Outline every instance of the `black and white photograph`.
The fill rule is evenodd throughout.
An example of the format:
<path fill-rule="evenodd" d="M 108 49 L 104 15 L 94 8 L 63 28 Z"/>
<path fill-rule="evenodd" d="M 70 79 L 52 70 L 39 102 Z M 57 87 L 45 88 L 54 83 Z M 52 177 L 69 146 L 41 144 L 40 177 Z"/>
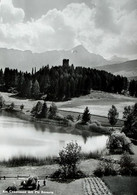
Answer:
<path fill-rule="evenodd" d="M 16 194 L 23 195 L 27 194 L 68 195 L 137 195 L 137 0 L 0 0 L 0 195 Z"/>

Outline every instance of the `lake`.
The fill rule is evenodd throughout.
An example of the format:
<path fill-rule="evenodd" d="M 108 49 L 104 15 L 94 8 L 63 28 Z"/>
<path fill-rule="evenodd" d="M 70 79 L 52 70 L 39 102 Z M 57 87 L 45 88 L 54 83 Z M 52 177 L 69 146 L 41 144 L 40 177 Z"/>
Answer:
<path fill-rule="evenodd" d="M 40 157 L 53 156 L 57 156 L 59 151 L 69 142 L 72 141 L 77 141 L 78 144 L 82 147 L 82 151 L 84 152 L 95 151 L 99 151 L 103 150 L 106 146 L 106 141 L 107 143 L 108 136 L 104 135 L 94 135 L 87 138 L 83 137 L 80 135 L 76 135 L 68 133 L 64 133 L 64 127 L 44 125 L 40 123 L 33 123 L 26 121 L 20 119 L 15 117 L 9 113 L 5 114 L 5 113 L 0 112 L 0 160 L 6 159 L 6 160 L 14 156 L 26 155 Z"/>

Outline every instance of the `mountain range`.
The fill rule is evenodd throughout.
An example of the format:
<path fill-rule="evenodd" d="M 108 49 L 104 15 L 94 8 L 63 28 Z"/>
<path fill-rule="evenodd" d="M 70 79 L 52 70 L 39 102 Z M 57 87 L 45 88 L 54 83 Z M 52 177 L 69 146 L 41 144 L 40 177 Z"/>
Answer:
<path fill-rule="evenodd" d="M 137 60 L 135 60 L 124 62 L 128 59 L 124 58 L 120 58 L 116 56 L 113 56 L 111 60 L 108 60 L 99 55 L 92 53 L 91 53 L 87 50 L 81 45 L 80 45 L 68 50 L 56 50 L 48 51 L 41 53 L 32 53 L 32 52 L 28 50 L 24 51 L 13 49 L 0 48 L 0 68 L 4 68 L 6 67 L 13 68 L 24 71 L 31 71 L 31 69 L 35 67 L 36 67 L 38 71 L 42 66 L 45 66 L 49 64 L 49 66 L 62 65 L 62 60 L 66 58 L 67 59 L 69 59 L 70 65 L 74 63 L 74 66 L 80 66 L 94 68 L 102 70 L 105 70 L 114 74 L 119 74 L 130 77 L 137 76 Z"/>
<path fill-rule="evenodd" d="M 132 60 L 128 61 L 121 63 L 114 64 L 101 66 L 96 67 L 96 69 L 103 70 L 104 70 L 113 74 L 118 75 L 118 74 L 121 75 L 128 77 L 130 79 L 136 79 L 137 81 L 137 60 Z"/>
<path fill-rule="evenodd" d="M 0 51 L 0 66 L 4 67 L 17 68 L 21 70 L 25 70 L 29 71 L 33 68 L 31 67 L 37 67 L 37 69 L 38 69 L 48 64 L 51 66 L 60 65 L 62 65 L 62 60 L 66 58 L 69 59 L 70 64 L 74 64 L 76 66 L 82 66 L 89 67 L 87 66 L 94 67 L 100 65 L 106 64 L 109 62 L 101 56 L 89 52 L 81 45 L 78 46 L 70 50 L 58 50 L 48 51 L 41 53 L 33 53 L 30 51 L 22 51 L 13 49 L 9 49 L 1 48 Z"/>

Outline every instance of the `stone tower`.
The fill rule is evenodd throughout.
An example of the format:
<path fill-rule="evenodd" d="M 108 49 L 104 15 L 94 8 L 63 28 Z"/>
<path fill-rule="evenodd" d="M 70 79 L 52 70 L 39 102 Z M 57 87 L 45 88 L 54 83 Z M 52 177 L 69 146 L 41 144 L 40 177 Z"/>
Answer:
<path fill-rule="evenodd" d="M 68 67 L 69 65 L 69 59 L 63 59 L 63 67 Z"/>

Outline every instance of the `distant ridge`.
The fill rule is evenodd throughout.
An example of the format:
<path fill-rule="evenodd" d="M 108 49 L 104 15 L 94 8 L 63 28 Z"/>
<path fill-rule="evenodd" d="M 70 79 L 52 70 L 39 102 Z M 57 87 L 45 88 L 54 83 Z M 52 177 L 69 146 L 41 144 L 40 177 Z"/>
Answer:
<path fill-rule="evenodd" d="M 137 76 L 137 61 L 136 59 L 134 60 L 128 61 L 121 63 L 114 64 L 101 66 L 96 67 L 96 69 L 103 70 L 104 70 L 113 74 L 118 75 L 118 74 L 121 75 L 131 78 L 134 78 L 134 80 Z"/>
<path fill-rule="evenodd" d="M 11 49 L 0 48 L 0 67 L 3 68 L 8 67 L 13 68 L 17 68 L 20 70 L 22 70 L 31 71 L 32 67 L 37 67 L 37 69 L 41 68 L 42 66 L 46 66 L 47 64 L 51 65 L 49 66 L 62 65 L 62 59 L 66 58 L 69 59 L 70 63 L 70 64 L 74 64 L 76 66 L 93 67 L 102 65 L 108 63 L 108 61 L 101 56 L 88 52 L 82 45 L 78 45 L 80 46 L 75 47 L 70 50 L 61 50 L 57 51 L 57 50 L 42 52 L 44 53 L 33 53 L 30 51 L 23 51 L 19 50 Z"/>
<path fill-rule="evenodd" d="M 45 66 L 49 64 L 49 66 L 55 66 L 62 65 L 62 60 L 65 59 L 69 59 L 70 65 L 74 63 L 74 66 L 78 66 L 94 68 L 101 70 L 104 70 L 112 73 L 116 75 L 119 74 L 128 77 L 132 78 L 136 78 L 137 74 L 137 60 L 133 60 L 120 63 L 114 63 L 115 59 L 117 61 L 121 61 L 126 60 L 126 58 L 122 58 L 115 56 L 114 55 L 110 61 L 109 61 L 104 58 L 100 55 L 95 54 L 90 52 L 81 45 L 79 45 L 69 50 L 56 50 L 48 51 L 41 53 L 32 53 L 32 52 L 28 50 L 24 51 L 13 49 L 0 48 L 0 68 L 4 68 L 7 67 L 16 69 L 24 71 L 30 71 L 35 67 L 36 67 L 38 71 L 42 66 Z"/>

